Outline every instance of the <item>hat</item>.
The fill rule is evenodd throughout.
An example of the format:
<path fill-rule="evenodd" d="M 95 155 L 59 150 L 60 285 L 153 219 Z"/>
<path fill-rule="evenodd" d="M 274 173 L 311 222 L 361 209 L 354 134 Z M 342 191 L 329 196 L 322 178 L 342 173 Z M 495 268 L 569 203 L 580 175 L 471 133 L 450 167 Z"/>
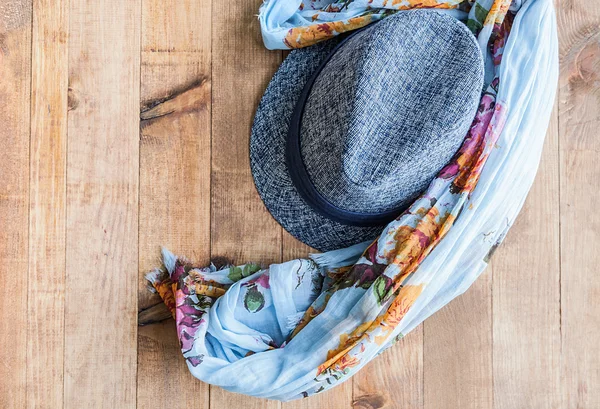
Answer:
<path fill-rule="evenodd" d="M 256 188 L 266 207 L 276 220 L 297 239 L 321 251 L 344 247 L 375 238 L 387 223 L 400 215 L 429 184 L 460 147 L 473 120 L 482 91 L 484 71 L 482 55 L 476 39 L 464 24 L 452 17 L 433 10 L 411 10 L 399 12 L 342 39 L 338 38 L 290 53 L 272 79 L 258 107 L 253 124 L 250 145 L 250 162 Z"/>

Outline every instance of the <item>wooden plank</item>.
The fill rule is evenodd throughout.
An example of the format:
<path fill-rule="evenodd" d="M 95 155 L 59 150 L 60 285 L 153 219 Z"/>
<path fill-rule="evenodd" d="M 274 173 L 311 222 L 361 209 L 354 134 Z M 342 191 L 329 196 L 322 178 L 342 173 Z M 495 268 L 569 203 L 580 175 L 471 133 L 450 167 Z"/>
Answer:
<path fill-rule="evenodd" d="M 0 114 L 0 139 L 2 143 L 3 162 L 0 166 L 0 278 L 5 290 L 0 301 L 0 407 L 21 408 L 26 406 L 26 365 L 27 315 L 28 228 L 29 178 L 30 98 L 31 66 L 31 2 L 27 0 L 17 0 L 0 3 L 0 104 L 3 108 Z"/>
<path fill-rule="evenodd" d="M 316 408 L 339 409 L 347 409 L 352 407 L 353 380 L 351 379 L 331 389 L 309 397 L 287 402 L 281 403 L 281 408 L 286 409 L 312 409 Z M 359 408 L 362 406 L 353 406 Z"/>
<path fill-rule="evenodd" d="M 211 208 L 211 256 L 239 263 L 251 261 L 267 264 L 281 261 L 281 228 L 271 217 L 258 196 L 251 177 L 249 162 L 249 134 L 256 107 L 271 77 L 281 61 L 281 52 L 267 51 L 262 44 L 258 20 L 255 16 L 261 3 L 261 0 L 246 0 L 235 2 L 216 1 L 212 2 L 212 82 L 213 86 Z M 228 393 L 216 387 L 211 387 L 211 408 L 275 408 L 280 406 L 278 402 L 255 399 L 240 395 Z"/>
<path fill-rule="evenodd" d="M 212 257 L 224 257 L 239 262 L 253 260 L 264 263 L 279 261 L 281 256 L 281 228 L 266 210 L 255 189 L 250 171 L 249 160 L 249 142 L 250 130 L 256 107 L 269 81 L 281 61 L 281 52 L 266 50 L 262 44 L 258 21 L 255 16 L 261 0 L 245 0 L 234 3 L 213 2 L 213 68 L 212 81 L 213 85 L 212 188 Z"/>
<path fill-rule="evenodd" d="M 155 324 L 139 328 L 138 347 L 139 351 L 137 395 L 139 408 L 209 408 L 208 386 L 192 376 L 181 356 L 181 351 L 175 335 L 175 322 L 171 319 Z"/>
<path fill-rule="evenodd" d="M 600 197 L 597 188 L 600 177 L 598 128 L 600 120 L 600 0 L 588 2 L 578 1 L 558 4 L 558 19 L 560 38 L 561 71 L 559 92 L 560 200 L 561 222 L 560 226 L 561 244 L 561 313 L 563 398 L 561 408 L 568 409 L 591 409 L 600 407 L 600 349 L 597 344 L 600 337 L 600 308 L 598 301 L 600 294 L 600 279 L 598 275 L 600 232 L 600 217 L 595 210 Z"/>
<path fill-rule="evenodd" d="M 353 407 L 362 409 L 383 408 L 421 409 L 423 405 L 423 326 L 420 325 L 393 346 L 366 365 L 354 378 Z"/>
<path fill-rule="evenodd" d="M 317 253 L 318 251 L 303 243 L 294 238 L 292 235 L 283 229 L 282 230 L 282 261 L 287 261 L 300 258 L 307 258 L 310 253 Z"/>
<path fill-rule="evenodd" d="M 64 407 L 92 408 L 107 407 L 130 408 L 136 405 L 138 230 L 139 116 L 140 52 L 140 1 L 102 1 L 84 0 L 70 3 L 69 66 L 69 91 L 67 190 L 66 290 L 65 305 Z"/>
<path fill-rule="evenodd" d="M 424 408 L 429 409 L 457 408 L 466 409 L 493 409 L 492 354 L 492 288 L 491 269 L 483 273 L 467 292 L 450 303 L 424 322 Z"/>
<path fill-rule="evenodd" d="M 27 407 L 32 408 L 63 408 L 64 301 L 65 281 L 66 153 L 67 146 L 68 56 L 68 3 L 64 1 L 35 0 L 33 4 L 31 134 L 29 248 L 29 275 L 27 365 Z"/>
<path fill-rule="evenodd" d="M 141 90 L 142 112 L 140 158 L 140 244 L 139 265 L 140 269 L 139 308 L 149 312 L 151 306 L 161 300 L 147 291 L 144 274 L 157 265 L 160 244 L 179 254 L 186 256 L 201 264 L 208 263 L 210 250 L 210 172 L 211 109 L 210 93 L 211 3 L 202 1 L 142 0 L 142 55 Z M 173 408 L 208 407 L 209 387 L 192 377 L 182 357 L 172 319 L 162 323 L 139 328 L 138 347 L 138 407 L 168 407 Z"/>
<path fill-rule="evenodd" d="M 536 179 L 522 210 L 503 245 L 496 253 L 492 261 L 493 281 L 493 357 L 494 409 L 517 408 L 559 408 L 560 386 L 559 372 L 560 362 L 560 328 L 559 215 L 558 146 L 557 118 L 556 109 L 552 117 Z"/>

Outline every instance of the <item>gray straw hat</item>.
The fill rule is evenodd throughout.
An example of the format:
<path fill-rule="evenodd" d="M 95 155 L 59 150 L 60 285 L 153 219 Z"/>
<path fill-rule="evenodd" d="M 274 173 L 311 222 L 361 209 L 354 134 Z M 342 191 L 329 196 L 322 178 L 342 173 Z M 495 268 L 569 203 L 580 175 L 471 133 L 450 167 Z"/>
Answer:
<path fill-rule="evenodd" d="M 292 51 L 272 79 L 258 107 L 252 129 L 250 152 L 251 167 L 256 187 L 265 205 L 276 220 L 296 238 L 321 251 L 344 247 L 376 237 L 387 223 L 400 215 L 427 186 L 457 151 L 466 135 L 476 112 L 482 89 L 484 72 L 482 55 L 475 38 L 464 24 L 454 18 L 433 10 L 413 10 L 399 12 L 342 39 L 338 38 L 307 48 Z"/>

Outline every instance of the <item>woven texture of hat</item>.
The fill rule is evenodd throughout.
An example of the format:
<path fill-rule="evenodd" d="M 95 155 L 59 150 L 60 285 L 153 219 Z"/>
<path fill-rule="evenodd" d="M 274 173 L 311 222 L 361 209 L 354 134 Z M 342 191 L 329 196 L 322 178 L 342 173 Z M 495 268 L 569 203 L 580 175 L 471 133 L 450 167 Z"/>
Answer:
<path fill-rule="evenodd" d="M 335 53 L 316 79 L 304 109 L 300 136 L 302 157 L 311 180 L 318 191 L 333 204 L 343 209 L 368 213 L 377 213 L 407 205 L 424 190 L 442 167 L 446 164 L 461 145 L 474 116 L 482 85 L 483 66 L 475 40 L 463 25 L 437 13 L 408 12 L 398 14 L 354 35 Z"/>

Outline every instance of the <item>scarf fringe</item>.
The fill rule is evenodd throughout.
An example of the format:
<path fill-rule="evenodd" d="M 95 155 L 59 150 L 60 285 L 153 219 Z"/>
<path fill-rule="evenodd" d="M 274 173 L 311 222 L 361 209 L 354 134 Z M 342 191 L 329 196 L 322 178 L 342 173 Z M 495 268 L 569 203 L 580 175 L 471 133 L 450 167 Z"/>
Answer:
<path fill-rule="evenodd" d="M 153 293 L 157 293 L 156 288 L 155 290 L 154 284 L 158 284 L 160 282 L 164 279 L 166 275 L 166 271 L 160 268 L 155 268 L 155 269 L 151 271 L 145 275 L 145 279 L 147 280 L 147 287 L 149 291 Z"/>
<path fill-rule="evenodd" d="M 356 263 L 367 248 L 373 241 L 366 241 L 354 245 L 347 248 L 335 250 L 324 253 L 312 253 L 308 256 L 320 268 L 327 271 L 333 269 L 352 265 Z"/>
<path fill-rule="evenodd" d="M 172 275 L 175 270 L 176 263 L 179 258 L 172 253 L 164 247 L 161 247 L 161 262 L 162 266 L 155 268 L 144 276 L 147 281 L 147 285 L 146 286 L 149 292 L 154 293 L 158 293 L 156 286 Z"/>
<path fill-rule="evenodd" d="M 162 258 L 162 262 L 167 271 L 170 277 L 172 275 L 175 269 L 177 260 L 178 260 L 178 257 L 174 255 L 174 254 L 164 247 L 162 247 L 161 250 Z"/>

